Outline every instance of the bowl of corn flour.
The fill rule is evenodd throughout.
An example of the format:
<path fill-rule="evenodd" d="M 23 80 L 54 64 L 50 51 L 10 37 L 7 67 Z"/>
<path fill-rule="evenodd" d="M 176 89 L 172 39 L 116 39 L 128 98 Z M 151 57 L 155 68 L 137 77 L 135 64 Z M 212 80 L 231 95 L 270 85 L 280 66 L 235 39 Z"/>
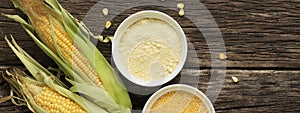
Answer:
<path fill-rule="evenodd" d="M 134 83 L 143 86 L 149 87 L 158 86 L 163 84 L 171 80 L 179 73 L 183 66 L 186 59 L 187 53 L 187 44 L 186 37 L 182 29 L 178 23 L 171 17 L 164 13 L 158 11 L 148 10 L 144 10 L 136 13 L 130 16 L 123 21 L 118 28 L 114 36 L 112 43 L 112 51 L 113 59 L 118 69 L 125 78 Z"/>

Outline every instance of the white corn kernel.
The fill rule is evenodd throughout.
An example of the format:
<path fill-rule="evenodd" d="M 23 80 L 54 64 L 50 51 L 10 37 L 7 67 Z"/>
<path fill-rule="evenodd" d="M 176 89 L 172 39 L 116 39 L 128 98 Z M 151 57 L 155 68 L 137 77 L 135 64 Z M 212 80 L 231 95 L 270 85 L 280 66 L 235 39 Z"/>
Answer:
<path fill-rule="evenodd" d="M 103 15 L 108 15 L 108 9 L 107 8 L 103 8 L 102 11 Z"/>
<path fill-rule="evenodd" d="M 184 10 L 182 9 L 180 9 L 179 14 L 178 12 L 179 16 L 184 16 Z"/>
<path fill-rule="evenodd" d="M 184 4 L 182 3 L 178 3 L 177 6 L 178 8 L 183 9 L 184 8 Z"/>

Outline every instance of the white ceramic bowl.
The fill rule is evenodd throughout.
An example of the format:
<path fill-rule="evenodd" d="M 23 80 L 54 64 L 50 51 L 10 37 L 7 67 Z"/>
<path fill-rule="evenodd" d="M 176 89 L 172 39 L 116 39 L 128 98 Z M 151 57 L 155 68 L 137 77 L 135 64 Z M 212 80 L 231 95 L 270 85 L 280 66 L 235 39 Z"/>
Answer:
<path fill-rule="evenodd" d="M 112 42 L 112 53 L 114 62 L 116 66 L 123 76 L 126 78 L 130 81 L 141 86 L 150 87 L 159 86 L 171 80 L 179 73 L 183 66 L 185 62 L 187 54 L 187 44 L 186 37 L 182 29 L 178 23 L 171 17 L 164 13 L 158 11 L 148 10 L 144 10 L 146 11 L 141 11 L 134 14 L 125 19 L 120 25 L 116 31 Z M 143 18 L 149 18 L 158 19 L 166 22 L 174 28 L 178 34 L 182 41 L 181 43 L 182 45 L 182 54 L 180 55 L 180 59 L 179 63 L 173 72 L 165 77 L 161 79 L 157 79 L 148 81 L 143 80 L 131 75 L 125 66 L 123 65 L 119 56 L 119 46 L 120 40 L 125 31 L 133 24 L 141 19 L 145 19 Z"/>
<path fill-rule="evenodd" d="M 170 85 L 163 88 L 154 93 L 148 100 L 145 105 L 143 109 L 142 113 L 148 113 L 152 106 L 160 97 L 169 92 L 176 91 L 184 91 L 193 94 L 199 98 L 205 106 L 207 108 L 207 112 L 210 113 L 215 113 L 214 107 L 213 106 L 209 99 L 201 91 L 194 87 L 188 85 L 180 84 L 173 84 L 175 85 Z"/>

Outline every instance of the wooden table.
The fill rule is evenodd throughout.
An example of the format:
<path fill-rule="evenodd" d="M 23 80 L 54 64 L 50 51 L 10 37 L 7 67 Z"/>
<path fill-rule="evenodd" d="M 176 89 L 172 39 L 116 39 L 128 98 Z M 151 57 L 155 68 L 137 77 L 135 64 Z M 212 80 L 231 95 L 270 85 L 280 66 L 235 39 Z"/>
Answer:
<path fill-rule="evenodd" d="M 214 105 L 216 112 L 300 112 L 300 11 L 300 0 L 278 0 L 274 1 L 268 0 L 264 1 L 258 0 L 200 0 L 213 16 L 223 36 L 227 57 L 226 61 L 227 67 L 224 83 L 221 91 Z M 120 22 L 131 14 L 141 10 L 148 9 L 159 10 L 173 16 L 183 28 L 186 35 L 193 47 L 195 47 L 199 62 L 195 62 L 189 58 L 186 63 L 195 63 L 201 67 L 185 67 L 183 73 L 199 77 L 198 87 L 201 91 L 205 92 L 208 86 L 214 82 L 209 82 L 211 75 L 218 72 L 218 70 L 212 70 L 211 64 L 213 60 L 220 60 L 218 54 L 211 54 L 207 43 L 199 30 L 195 25 L 196 23 L 191 22 L 188 17 L 179 17 L 176 10 L 169 10 L 168 8 L 151 6 L 132 8 L 128 9 L 127 6 L 139 1 L 132 2 L 132 0 L 121 0 L 123 1 L 105 2 L 102 5 L 109 7 L 110 14 L 114 14 L 115 9 L 122 8 L 127 10 L 110 19 L 113 24 L 111 28 L 102 32 L 103 35 L 113 35 Z M 0 16 L 0 37 L 11 34 L 15 37 L 18 43 L 30 54 L 45 66 L 55 66 L 54 62 L 49 58 L 38 48 L 27 34 L 22 29 L 19 24 L 7 18 Z M 81 20 L 90 9 L 99 0 L 59 0 L 62 5 L 66 9 L 77 18 Z M 4 71 L 8 66 L 17 66 L 22 67 L 23 65 L 8 47 L 3 38 L 0 38 L 0 71 Z M 16 113 L 31 112 L 25 107 L 19 107 L 15 106 L 10 102 L 0 103 L 0 112 L 11 113 Z M 0 13 L 17 14 L 26 17 L 23 13 L 13 7 L 12 3 L 7 0 L 0 0 Z M 148 96 L 132 96 L 134 109 L 138 110 L 142 108 Z M 111 44 L 98 43 L 98 47 L 109 61 L 111 58 Z M 9 95 L 9 85 L 0 76 L 0 98 Z M 187 4 L 186 14 L 198 9 L 189 8 L 194 4 L 189 4 L 188 0 L 180 0 Z M 233 83 L 231 79 L 234 76 L 239 79 L 239 83 Z M 189 77 L 185 81 L 186 84 L 196 84 L 189 82 Z M 179 1 L 164 0 L 177 4 Z M 158 3 L 163 1 L 156 0 Z M 169 84 L 175 83 L 171 81 Z"/>

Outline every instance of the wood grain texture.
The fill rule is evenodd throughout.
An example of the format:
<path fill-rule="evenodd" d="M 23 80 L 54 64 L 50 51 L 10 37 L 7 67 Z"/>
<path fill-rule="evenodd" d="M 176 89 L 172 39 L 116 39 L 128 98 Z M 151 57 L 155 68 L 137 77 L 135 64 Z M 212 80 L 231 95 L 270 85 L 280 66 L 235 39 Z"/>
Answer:
<path fill-rule="evenodd" d="M 209 10 L 219 26 L 223 36 L 226 48 L 228 59 L 226 60 L 227 64 L 227 68 L 257 68 L 276 69 L 289 68 L 300 69 L 300 33 L 298 32 L 300 29 L 300 15 L 297 11 L 299 9 L 299 2 L 295 1 L 266 2 L 258 1 L 222 1 L 214 0 L 212 1 L 201 1 Z M 198 55 L 193 58 L 198 58 L 202 61 L 197 63 L 202 67 L 211 67 L 211 61 L 218 59 L 218 55 L 213 51 L 219 51 L 213 49 L 210 51 L 206 42 L 199 29 L 194 26 L 198 23 L 193 23 L 187 18 L 181 18 L 177 16 L 177 11 L 166 9 L 168 8 L 159 8 L 149 6 L 151 7 L 141 7 L 129 9 L 122 13 L 116 17 L 112 18 L 113 26 L 108 30 L 104 30 L 102 34 L 107 35 L 113 35 L 118 25 L 129 15 L 141 10 L 148 9 L 155 9 L 160 10 L 172 16 L 183 28 L 193 47 L 189 47 L 189 51 L 193 51 L 195 47 Z M 41 50 L 37 47 L 21 28 L 20 25 L 5 17 L 0 16 L 0 32 L 1 36 L 12 34 L 17 40 L 22 47 L 23 47 L 38 60 L 48 64 L 51 60 L 43 55 Z M 60 1 L 64 7 L 76 17 L 82 19 L 89 10 L 98 0 L 75 0 L 77 1 L 68 0 L 66 1 Z M 22 65 L 12 53 L 2 38 L 0 38 L 1 57 L 0 61 L 0 65 Z M 26 17 L 18 10 L 13 8 L 13 5 L 7 0 L 1 0 L 0 13 L 19 14 L 23 17 Z M 110 60 L 111 50 L 110 44 L 101 44 L 103 43 L 97 45 L 109 61 Z M 113 6 L 116 8 L 120 8 L 127 9 L 125 3 L 130 4 L 130 0 L 126 1 L 123 0 L 122 3 L 117 3 L 105 2 L 104 6 Z M 194 59 L 188 59 L 187 62 L 193 63 Z M 110 13 L 114 13 L 114 9 L 109 9 Z M 189 3 L 190 7 L 196 7 Z M 192 8 L 189 12 L 193 12 Z M 114 6 L 114 5 L 119 4 L 121 5 Z M 52 62 L 50 65 L 54 65 Z"/>
<path fill-rule="evenodd" d="M 300 0 L 277 0 L 273 1 L 249 0 L 200 0 L 203 4 L 211 13 L 218 25 L 222 33 L 228 58 L 226 59 L 227 67 L 227 72 L 223 89 L 214 105 L 217 112 L 300 112 L 300 79 L 300 15 Z M 209 51 L 208 44 L 200 31 L 190 19 L 186 17 L 181 18 L 177 16 L 177 11 L 161 7 L 146 6 L 129 9 L 119 14 L 115 18 L 110 18 L 113 23 L 111 28 L 102 32 L 103 35 L 113 35 L 119 24 L 127 17 L 131 14 L 146 9 L 153 9 L 163 11 L 171 16 L 182 26 L 185 33 L 190 42 L 189 52 L 193 52 L 195 47 L 197 55 L 190 56 L 186 62 L 192 66 L 186 68 L 182 74 L 196 75 L 192 77 L 180 77 L 184 84 L 197 85 L 200 90 L 205 92 L 208 86 L 215 82 L 209 82 L 212 73 L 218 73 L 218 70 L 211 71 L 211 60 L 218 60 L 218 54 Z M 5 17 L 0 16 L 0 37 L 11 34 L 15 37 L 18 43 L 31 55 L 45 66 L 55 66 L 54 62 L 42 52 L 22 29 L 19 24 Z M 62 5 L 72 14 L 77 18 L 81 20 L 93 5 L 100 0 L 59 0 Z M 8 47 L 3 38 L 0 38 L 0 70 L 4 69 L 8 66 L 23 66 L 17 58 Z M 8 102 L 0 104 L 0 112 L 11 113 L 19 113 L 30 112 L 26 107 L 17 107 Z M 7 0 L 0 0 L 0 13 L 17 14 L 27 18 L 22 12 L 14 8 L 12 4 Z M 104 2 L 103 6 L 108 6 L 122 9 L 126 9 L 132 2 L 138 0 L 118 0 L 118 2 Z M 141 109 L 149 96 L 138 96 L 131 94 L 133 102 L 134 109 Z M 98 47 L 109 61 L 111 58 L 111 44 L 98 43 Z M 0 77 L 0 97 L 7 96 L 9 92 L 8 84 Z M 192 7 L 185 12 L 196 12 L 197 8 L 188 2 L 189 0 L 180 0 L 188 6 Z M 234 84 L 231 80 L 232 75 L 238 77 L 241 82 Z M 176 83 L 179 77 L 167 84 Z M 116 13 L 113 8 L 108 10 L 113 14 Z M 194 82 L 195 76 L 200 81 Z M 200 65 L 201 69 L 200 71 L 196 65 Z M 174 0 L 173 4 L 179 3 Z M 200 62 L 195 62 L 196 58 Z"/>
<path fill-rule="evenodd" d="M 300 112 L 300 107 L 299 109 L 300 101 L 300 71 L 289 71 L 267 70 L 227 70 L 227 72 L 223 86 L 223 88 L 216 102 L 214 102 L 214 106 L 217 112 L 244 112 L 242 113 L 251 112 Z M 193 86 L 197 86 L 202 92 L 206 92 L 208 86 L 212 84 L 217 81 L 210 81 L 210 78 L 213 73 L 218 73 L 218 71 L 213 71 L 205 69 L 200 71 L 193 69 L 185 69 L 183 74 L 186 76 L 181 76 L 180 80 L 174 80 L 167 84 L 172 84 L 180 81 L 184 84 L 188 84 Z M 8 112 L 5 113 L 19 113 L 28 112 L 28 109 L 25 107 L 16 107 L 9 102 L 5 102 L 7 103 L 0 104 L 0 109 Z M 131 94 L 131 97 L 133 101 L 133 108 L 136 110 L 141 110 L 149 95 L 143 96 L 138 96 Z M 7 82 L 4 82 L 2 78 L 0 78 L 0 91 L 1 89 L 0 96 L 5 96 L 9 95 L 9 86 Z M 231 77 L 236 76 L 240 81 L 237 83 L 233 83 Z M 190 78 L 199 80 L 196 82 L 189 82 L 191 81 L 196 81 Z"/>

